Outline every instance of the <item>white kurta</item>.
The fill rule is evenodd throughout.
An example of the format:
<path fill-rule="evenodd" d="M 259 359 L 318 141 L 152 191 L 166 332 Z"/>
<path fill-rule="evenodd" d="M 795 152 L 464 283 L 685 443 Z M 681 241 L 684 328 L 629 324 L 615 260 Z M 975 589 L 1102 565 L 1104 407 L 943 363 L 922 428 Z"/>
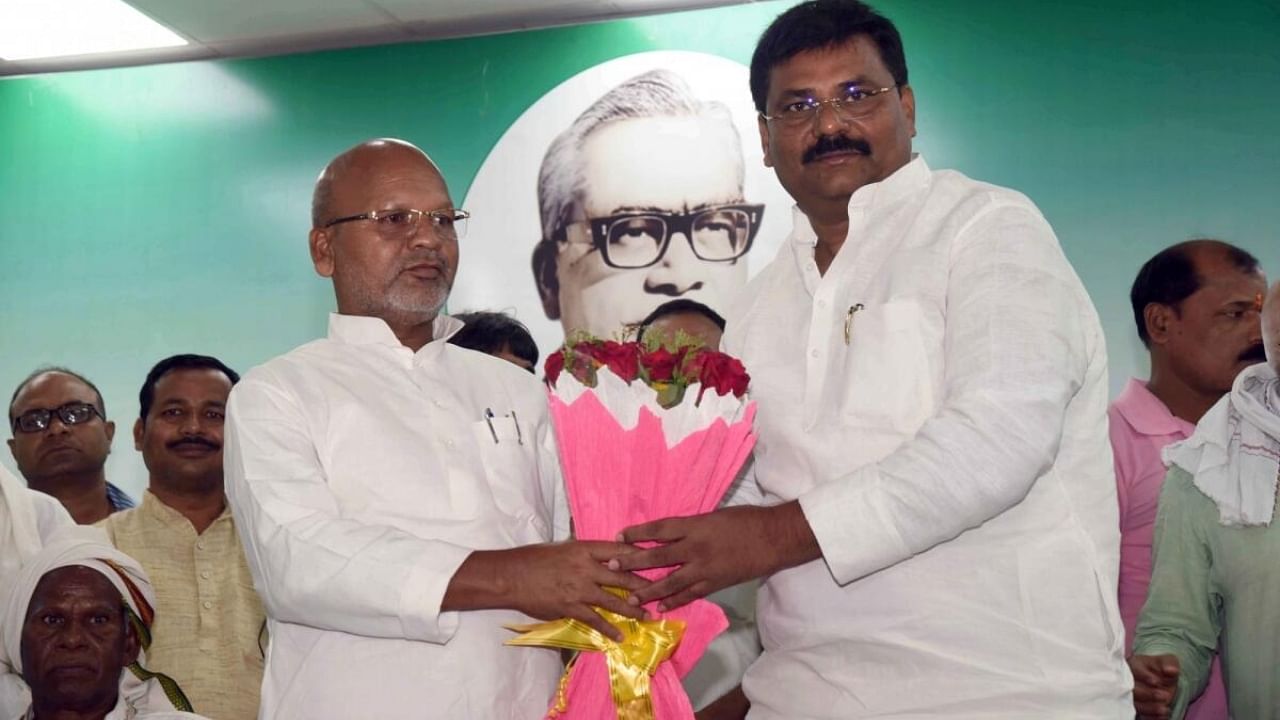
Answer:
<path fill-rule="evenodd" d="M 730 315 L 723 347 L 745 361 L 759 408 L 755 473 L 767 503 L 799 499 L 825 558 L 772 576 L 759 594 L 758 617 L 765 653 L 744 678 L 754 720 L 885 718 L 1132 718 L 1131 681 L 1122 656 L 1123 633 L 1117 609 L 1118 511 L 1106 422 L 1107 388 L 1104 340 L 1094 308 L 1041 213 L 1023 195 L 947 172 L 932 172 L 918 157 L 887 180 L 860 189 L 851 197 L 849 237 L 824 277 L 813 262 L 815 234 L 797 209 L 792 237 Z"/>
<path fill-rule="evenodd" d="M 226 489 L 257 589 L 268 611 L 270 635 L 260 717 L 271 720 L 472 718 L 541 719 L 561 670 L 556 651 L 502 646 L 512 634 L 502 625 L 531 621 L 519 613 L 504 611 L 440 612 L 440 604 L 450 579 L 470 552 L 548 541 L 568 530 L 544 389 L 530 374 L 502 360 L 444 343 L 462 324 L 443 315 L 435 321 L 434 340 L 416 353 L 401 345 L 383 320 L 332 314 L 327 339 L 314 341 L 248 372 L 230 397 L 225 451 Z"/>

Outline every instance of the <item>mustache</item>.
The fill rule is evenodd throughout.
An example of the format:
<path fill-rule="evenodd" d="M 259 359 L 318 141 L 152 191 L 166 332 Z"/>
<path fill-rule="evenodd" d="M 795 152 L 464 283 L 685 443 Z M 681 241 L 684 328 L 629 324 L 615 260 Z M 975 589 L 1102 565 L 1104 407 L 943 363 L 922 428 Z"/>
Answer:
<path fill-rule="evenodd" d="M 872 154 L 872 148 L 866 140 L 861 138 L 851 138 L 842 134 L 838 135 L 821 136 L 802 156 L 802 163 L 807 164 L 819 159 L 825 155 L 838 152 L 846 152 L 850 151 L 868 156 Z"/>
<path fill-rule="evenodd" d="M 449 264 L 446 258 L 440 253 L 433 250 L 427 250 L 413 253 L 404 259 L 400 266 L 400 270 L 403 271 L 411 267 L 425 263 L 435 265 L 443 269 L 449 269 Z"/>
<path fill-rule="evenodd" d="M 1243 362 L 1266 362 L 1265 346 L 1260 343 L 1251 347 L 1239 356 L 1238 361 Z"/>
<path fill-rule="evenodd" d="M 171 449 L 175 449 L 187 446 L 191 446 L 200 447 L 212 450 L 218 450 L 221 446 L 213 441 L 201 436 L 186 437 L 169 443 L 165 446 Z"/>

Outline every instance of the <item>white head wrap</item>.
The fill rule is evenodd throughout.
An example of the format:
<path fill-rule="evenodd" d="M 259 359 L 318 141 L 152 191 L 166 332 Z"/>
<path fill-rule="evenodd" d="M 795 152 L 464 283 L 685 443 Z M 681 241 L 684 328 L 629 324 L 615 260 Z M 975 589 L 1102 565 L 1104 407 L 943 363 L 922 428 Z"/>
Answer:
<path fill-rule="evenodd" d="M 1220 524 L 1227 526 L 1264 526 L 1270 524 L 1274 513 L 1280 464 L 1280 380 L 1268 364 L 1259 364 L 1246 369 L 1235 380 L 1232 391 L 1205 414 L 1191 438 L 1165 448 L 1163 456 L 1166 464 L 1178 466 L 1192 475 L 1195 486 L 1218 506 Z"/>
<path fill-rule="evenodd" d="M 119 706 L 125 709 L 123 717 L 131 718 L 157 711 L 187 710 L 189 705 L 176 684 L 166 677 L 145 671 L 145 648 L 150 645 L 150 626 L 154 617 L 155 595 L 151 582 L 139 562 L 111 546 L 102 530 L 93 527 L 73 526 L 60 529 L 46 539 L 44 547 L 26 562 L 5 593 L 0 609 L 0 633 L 3 637 L 0 659 L 8 663 L 17 675 L 21 675 L 21 636 L 31 598 L 41 578 L 52 570 L 72 566 L 84 566 L 99 572 L 113 584 L 130 610 L 141 648 L 137 663 L 121 670 Z M 16 708 L 22 702 L 6 696 L 0 720 L 14 720 L 24 717 L 31 704 L 30 692 L 24 685 L 26 707 Z"/>

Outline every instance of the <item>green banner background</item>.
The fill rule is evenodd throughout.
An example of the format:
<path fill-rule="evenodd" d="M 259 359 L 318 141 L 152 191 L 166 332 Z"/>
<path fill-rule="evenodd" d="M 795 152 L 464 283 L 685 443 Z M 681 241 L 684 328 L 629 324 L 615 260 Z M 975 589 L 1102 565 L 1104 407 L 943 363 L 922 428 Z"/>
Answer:
<path fill-rule="evenodd" d="M 305 247 L 311 181 L 330 156 L 371 136 L 398 136 L 419 144 L 436 158 L 460 201 L 490 148 L 524 109 L 564 79 L 609 58 L 656 49 L 697 50 L 747 63 L 757 34 L 789 3 L 770 2 L 539 31 L 261 59 L 190 63 L 2 79 L 0 89 L 0 391 L 7 393 L 38 364 L 66 364 L 100 383 L 112 418 L 122 423 L 108 477 L 137 494 L 146 475 L 125 431 L 136 415 L 137 388 L 152 362 L 174 352 L 211 352 L 242 370 L 323 333 L 332 292 L 311 270 Z M 950 168 L 1025 192 L 1042 207 L 1100 309 L 1111 349 L 1112 387 L 1146 370 L 1127 304 L 1127 290 L 1140 263 L 1165 245 L 1195 236 L 1216 235 L 1252 250 L 1280 278 L 1280 139 L 1279 6 L 1265 0 L 1236 0 L 1215 4 L 1136 0 L 1048 3 L 1008 0 L 968 3 L 885 0 L 878 4 L 902 29 L 919 109 L 918 148 L 935 168 Z"/>

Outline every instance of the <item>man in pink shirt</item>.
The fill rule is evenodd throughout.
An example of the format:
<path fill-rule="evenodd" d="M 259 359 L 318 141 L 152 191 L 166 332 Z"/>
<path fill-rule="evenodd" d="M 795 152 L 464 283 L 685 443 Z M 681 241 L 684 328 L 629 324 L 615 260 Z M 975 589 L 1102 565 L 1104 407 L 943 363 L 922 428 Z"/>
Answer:
<path fill-rule="evenodd" d="M 1151 552 L 1157 502 L 1166 472 L 1160 450 L 1189 436 L 1202 415 L 1228 391 L 1240 370 L 1265 360 L 1260 327 L 1260 307 L 1268 285 L 1255 257 L 1240 249 L 1216 240 L 1193 240 L 1166 248 L 1143 265 L 1129 293 L 1139 336 L 1149 351 L 1151 371 L 1148 383 L 1132 378 L 1109 410 L 1110 436 L 1114 456 L 1120 514 L 1121 543 L 1119 605 L 1126 632 L 1126 652 L 1131 650 L 1136 623 L 1146 597 L 1152 568 Z M 1216 663 L 1206 691 L 1190 708 L 1186 717 L 1196 720 L 1224 720 L 1229 716 L 1221 675 Z"/>

